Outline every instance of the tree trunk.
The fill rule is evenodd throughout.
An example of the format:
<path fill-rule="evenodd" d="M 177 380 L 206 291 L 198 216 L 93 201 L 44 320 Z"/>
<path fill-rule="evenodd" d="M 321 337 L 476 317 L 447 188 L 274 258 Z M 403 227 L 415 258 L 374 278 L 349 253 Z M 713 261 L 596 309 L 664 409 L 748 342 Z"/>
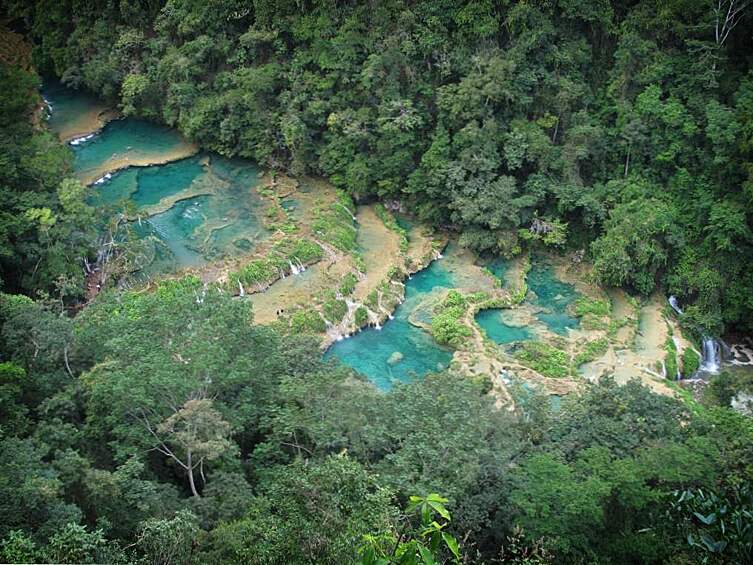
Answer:
<path fill-rule="evenodd" d="M 187 470 L 189 481 L 190 486 L 193 496 L 200 497 L 200 496 L 196 489 L 193 473 L 192 454 L 189 452 L 187 455 Z"/>

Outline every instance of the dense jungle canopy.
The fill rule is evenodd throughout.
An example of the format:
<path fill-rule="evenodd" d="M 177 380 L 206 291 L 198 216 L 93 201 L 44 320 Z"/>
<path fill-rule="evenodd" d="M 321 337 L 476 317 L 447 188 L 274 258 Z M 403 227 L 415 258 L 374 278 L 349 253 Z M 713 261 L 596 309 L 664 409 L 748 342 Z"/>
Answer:
<path fill-rule="evenodd" d="M 74 176 L 72 152 L 40 120 L 42 79 L 88 92 L 124 114 L 176 128 L 204 150 L 249 160 L 294 177 L 323 177 L 358 203 L 382 202 L 448 234 L 480 256 L 512 258 L 533 247 L 578 255 L 592 267 L 593 282 L 646 297 L 660 291 L 683 302 L 682 326 L 691 336 L 749 334 L 753 329 L 753 135 L 753 5 L 747 0 L 335 1 L 293 0 L 5 0 L 0 10 L 0 487 L 0 562 L 120 563 L 744 563 L 753 561 L 753 419 L 728 407 L 742 377 L 722 372 L 698 397 L 680 389 L 675 397 L 657 395 L 635 381 L 620 387 L 609 376 L 552 406 L 547 396 L 534 394 L 512 412 L 494 406 L 488 378 L 469 379 L 445 370 L 383 393 L 354 371 L 323 357 L 313 336 L 256 324 L 250 304 L 218 292 L 203 293 L 198 279 L 166 280 L 145 293 L 107 288 L 85 308 L 85 263 L 96 259 L 97 214 L 84 185 Z"/>

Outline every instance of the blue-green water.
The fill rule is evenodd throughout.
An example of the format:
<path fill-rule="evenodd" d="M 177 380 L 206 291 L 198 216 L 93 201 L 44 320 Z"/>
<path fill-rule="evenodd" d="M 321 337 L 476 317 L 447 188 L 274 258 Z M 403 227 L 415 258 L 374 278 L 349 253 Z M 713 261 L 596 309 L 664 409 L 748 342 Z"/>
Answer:
<path fill-rule="evenodd" d="M 387 391 L 395 381 L 408 382 L 432 372 L 447 368 L 452 358 L 452 352 L 438 346 L 428 333 L 410 324 L 408 318 L 430 291 L 435 288 L 450 288 L 454 286 L 451 273 L 444 269 L 442 261 L 435 261 L 426 269 L 414 275 L 411 280 L 406 281 L 405 302 L 396 308 L 394 320 L 387 321 L 381 330 L 370 328 L 364 330 L 350 338 L 337 342 L 326 352 L 325 357 L 336 357 L 366 376 L 380 388 Z M 400 361 L 392 364 L 388 362 L 397 353 L 403 356 Z"/>
<path fill-rule="evenodd" d="M 137 227 L 137 233 L 142 237 L 154 236 L 160 240 L 158 259 L 149 271 L 156 274 L 183 268 L 198 266 L 212 260 L 217 260 L 246 253 L 269 234 L 262 226 L 261 211 L 262 201 L 253 188 L 258 180 L 258 170 L 251 162 L 215 157 L 197 156 L 168 164 L 143 168 L 130 168 L 116 173 L 109 179 L 96 186 L 102 200 L 108 203 L 130 203 L 138 209 L 159 203 L 163 198 L 173 197 L 178 200 L 164 211 L 142 218 Z"/>
<path fill-rule="evenodd" d="M 499 344 L 506 344 L 530 339 L 532 337 L 529 329 L 525 327 L 515 327 L 505 323 L 505 317 L 508 311 L 501 309 L 490 309 L 480 311 L 475 317 L 476 322 L 484 331 L 489 338 Z"/>
<path fill-rule="evenodd" d="M 488 263 L 486 266 L 504 285 L 504 280 L 510 266 L 508 261 L 500 258 L 497 258 Z"/>
<path fill-rule="evenodd" d="M 143 267 L 142 279 L 154 274 L 160 274 L 246 253 L 252 250 L 257 242 L 268 235 L 262 223 L 262 201 L 254 189 L 259 179 L 259 170 L 252 162 L 227 159 L 212 155 L 197 155 L 160 165 L 134 166 L 154 161 L 169 160 L 193 150 L 176 130 L 141 120 L 127 118 L 109 122 L 95 135 L 74 141 L 72 147 L 76 172 L 82 178 L 97 180 L 93 185 L 90 203 L 104 206 L 108 213 L 126 209 L 131 217 L 140 217 L 133 224 L 136 234 L 154 244 L 154 259 Z M 49 84 L 44 93 L 52 107 L 50 126 L 70 129 L 71 124 L 86 123 L 92 112 L 102 107 L 95 100 L 84 94 L 66 89 L 58 84 Z M 129 166 L 115 171 L 111 169 Z"/>
<path fill-rule="evenodd" d="M 185 146 L 185 142 L 176 130 L 142 120 L 128 118 L 111 121 L 95 136 L 74 146 L 74 167 L 80 176 L 87 177 L 93 174 L 122 167 L 130 161 L 137 163 L 145 158 L 151 158 L 155 161 L 167 160 L 173 152 Z"/>
<path fill-rule="evenodd" d="M 92 112 L 92 109 L 101 107 L 98 101 L 92 96 L 84 92 L 70 90 L 56 81 L 46 81 L 42 93 L 44 97 L 49 103 L 52 110 L 49 117 L 48 124 L 51 130 L 58 134 L 67 129 L 76 130 L 77 124 L 81 122 L 82 116 Z M 82 128 L 86 124 L 81 124 Z"/>
<path fill-rule="evenodd" d="M 578 328 L 579 320 L 568 313 L 568 307 L 579 295 L 576 291 L 574 286 L 557 279 L 553 267 L 541 260 L 534 262 L 532 267 L 528 274 L 527 280 L 528 288 L 536 294 L 533 304 L 543 309 L 536 314 L 537 319 L 546 324 L 550 330 L 561 335 L 566 335 L 568 329 Z"/>
<path fill-rule="evenodd" d="M 143 167 L 132 167 L 112 174 L 111 178 L 103 181 L 96 185 L 95 202 L 103 204 L 109 204 L 132 203 L 139 207 L 157 204 L 161 199 L 178 193 L 189 188 L 194 181 L 201 175 L 205 173 L 204 167 L 200 164 L 201 158 L 197 156 L 159 166 Z"/>

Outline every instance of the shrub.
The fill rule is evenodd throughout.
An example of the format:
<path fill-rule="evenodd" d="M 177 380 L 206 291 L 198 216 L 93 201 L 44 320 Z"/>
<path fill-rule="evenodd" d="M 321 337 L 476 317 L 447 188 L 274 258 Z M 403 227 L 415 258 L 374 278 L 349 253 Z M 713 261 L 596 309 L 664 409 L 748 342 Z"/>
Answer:
<path fill-rule="evenodd" d="M 574 302 L 573 309 L 576 316 L 581 317 L 589 315 L 599 317 L 609 316 L 611 311 L 611 303 L 607 300 L 592 299 L 587 297 L 580 297 Z"/>
<path fill-rule="evenodd" d="M 357 277 L 352 273 L 348 273 L 343 279 L 342 283 L 339 289 L 340 293 L 345 296 L 352 295 L 355 289 L 356 285 L 358 281 Z"/>
<path fill-rule="evenodd" d="M 356 310 L 354 316 L 356 325 L 360 327 L 366 324 L 368 320 L 368 312 L 366 308 L 360 305 Z"/>
<path fill-rule="evenodd" d="M 291 326 L 294 331 L 302 333 L 323 333 L 326 329 L 326 325 L 324 320 L 316 310 L 304 309 L 296 312 L 291 316 Z"/>
<path fill-rule="evenodd" d="M 571 368 L 569 359 L 567 353 L 561 350 L 542 342 L 528 342 L 523 344 L 520 350 L 516 353 L 516 357 L 527 366 L 545 376 L 552 378 L 565 378 L 571 375 Z"/>
<path fill-rule="evenodd" d="M 323 305 L 323 314 L 325 319 L 331 323 L 335 324 L 341 321 L 347 313 L 348 308 L 345 301 L 333 298 L 329 298 Z"/>
<path fill-rule="evenodd" d="M 700 366 L 701 359 L 697 352 L 692 349 L 688 347 L 683 352 L 682 360 L 683 362 L 683 373 L 686 377 L 693 375 L 697 371 Z"/>
<path fill-rule="evenodd" d="M 677 350 L 675 343 L 670 335 L 666 340 L 664 348 L 667 354 L 665 357 L 665 362 L 666 378 L 673 380 L 675 380 L 678 373 Z"/>

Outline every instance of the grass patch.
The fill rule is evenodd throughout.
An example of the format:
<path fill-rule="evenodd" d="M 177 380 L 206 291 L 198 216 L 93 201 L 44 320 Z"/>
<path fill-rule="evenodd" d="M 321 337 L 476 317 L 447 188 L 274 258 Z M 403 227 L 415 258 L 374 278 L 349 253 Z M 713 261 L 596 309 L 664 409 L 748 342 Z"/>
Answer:
<path fill-rule="evenodd" d="M 587 316 L 604 317 L 609 316 L 611 312 L 611 303 L 607 300 L 603 300 L 586 297 L 579 297 L 573 304 L 573 311 L 576 316 L 581 317 Z"/>
<path fill-rule="evenodd" d="M 570 360 L 566 352 L 542 342 L 525 342 L 515 355 L 522 363 L 545 376 L 551 378 L 566 378 L 570 376 L 572 372 Z"/>
<path fill-rule="evenodd" d="M 576 366 L 592 361 L 600 357 L 606 353 L 609 347 L 609 341 L 607 337 L 603 337 L 587 343 L 585 349 L 576 355 L 575 362 Z"/>

